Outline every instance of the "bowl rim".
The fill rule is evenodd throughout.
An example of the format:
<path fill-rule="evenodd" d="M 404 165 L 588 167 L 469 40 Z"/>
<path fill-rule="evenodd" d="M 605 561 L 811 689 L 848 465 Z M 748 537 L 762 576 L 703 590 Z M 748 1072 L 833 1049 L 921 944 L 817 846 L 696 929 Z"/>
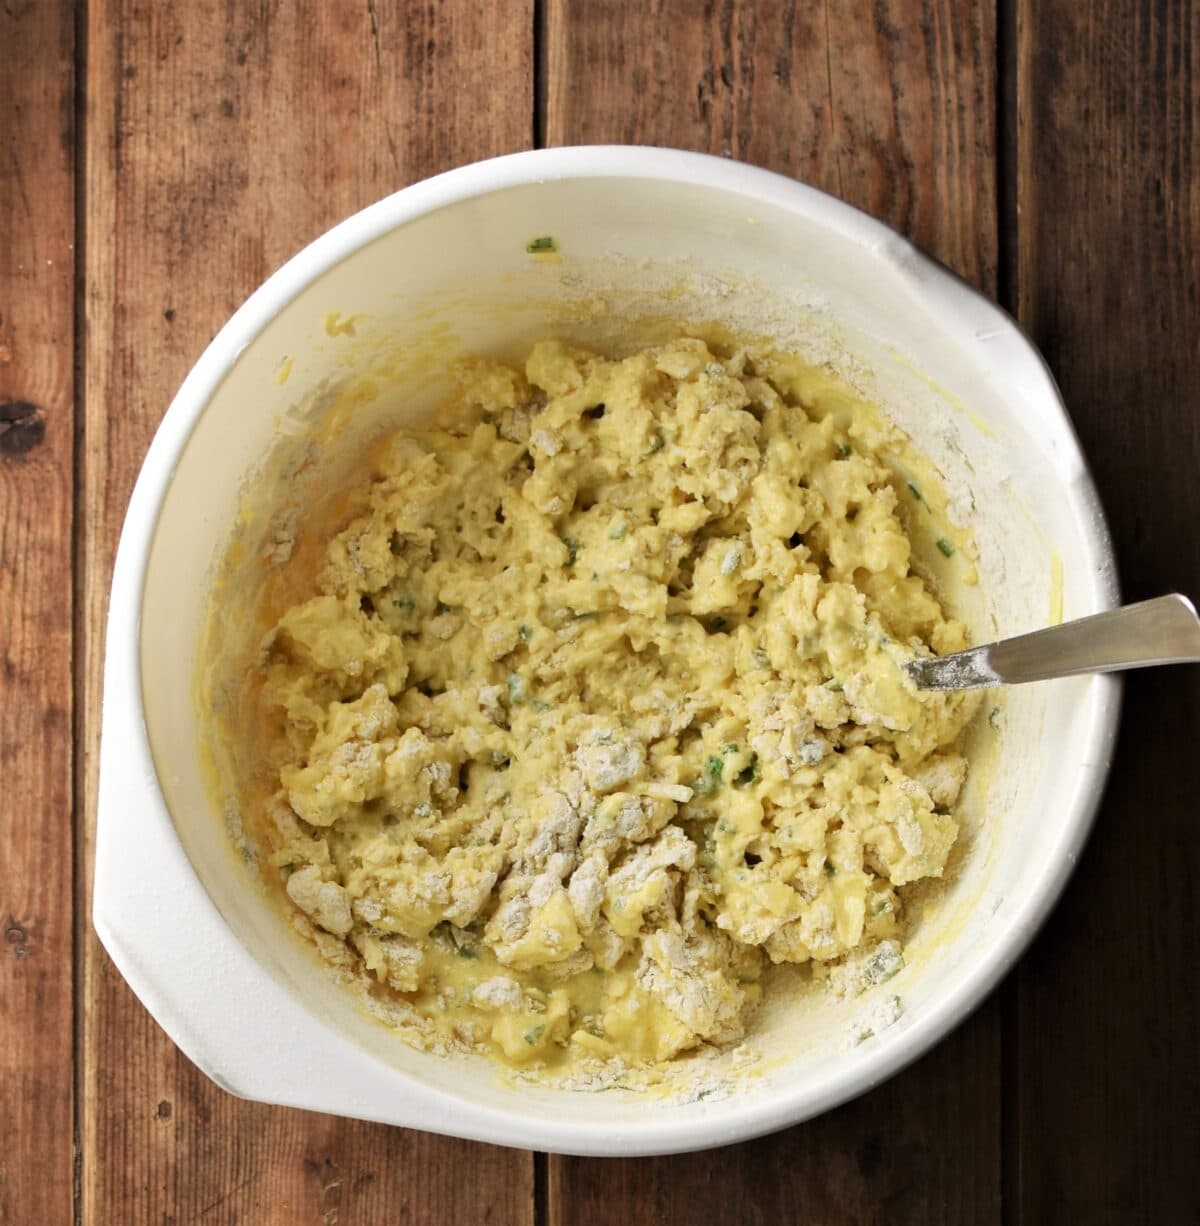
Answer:
<path fill-rule="evenodd" d="M 409 1100 L 368 1103 L 339 1093 L 336 1084 L 306 1088 L 249 1074 L 245 1055 L 239 1060 L 221 1048 L 220 1028 L 228 1028 L 228 1009 L 214 1002 L 204 1016 L 203 999 L 182 982 L 176 950 L 144 930 L 140 899 L 119 863 L 136 847 L 143 872 L 148 858 L 191 905 L 190 920 L 250 975 L 258 964 L 219 913 L 180 841 L 157 778 L 143 707 L 140 640 L 142 602 L 151 547 L 176 464 L 204 410 L 242 352 L 291 301 L 343 260 L 387 233 L 437 209 L 515 187 L 554 180 L 643 179 L 714 189 L 774 205 L 835 231 L 899 273 L 925 302 L 948 338 L 982 364 L 993 365 L 1002 350 L 1008 379 L 1016 378 L 1064 427 L 1061 454 L 1077 471 L 1065 488 L 1088 551 L 1093 612 L 1113 606 L 1119 599 L 1112 543 L 1092 477 L 1059 390 L 1043 358 L 1015 320 L 962 279 L 886 225 L 842 200 L 780 174 L 712 155 L 643 146 L 600 145 L 533 150 L 472 163 L 401 189 L 335 225 L 278 268 L 234 313 L 190 370 L 155 433 L 130 499 L 113 571 L 107 634 L 93 900 L 93 926 L 124 977 L 176 1044 L 218 1084 L 246 1097 L 560 1153 L 633 1155 L 678 1152 L 745 1140 L 803 1121 L 862 1094 L 927 1052 L 977 1007 L 1024 952 L 1063 891 L 1092 827 L 1111 763 L 1120 705 L 1120 682 L 1112 676 L 1091 678 L 1090 713 L 1075 789 L 1041 871 L 981 958 L 905 1028 L 889 1031 L 834 1073 L 779 1090 L 771 1099 L 740 1106 L 737 1096 L 704 1104 L 704 1111 L 678 1119 L 654 1113 L 616 1137 L 606 1123 L 517 1114 L 419 1082 L 392 1065 L 387 1072 L 403 1082 Z M 381 1063 L 289 995 L 269 1002 L 330 1055 L 381 1081 Z M 273 995 L 270 985 L 248 981 L 246 1000 Z"/>

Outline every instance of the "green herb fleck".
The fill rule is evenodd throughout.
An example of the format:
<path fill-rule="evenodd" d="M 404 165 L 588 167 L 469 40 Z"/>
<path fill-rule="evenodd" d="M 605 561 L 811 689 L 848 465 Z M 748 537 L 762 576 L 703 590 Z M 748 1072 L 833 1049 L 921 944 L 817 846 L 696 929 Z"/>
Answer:
<path fill-rule="evenodd" d="M 951 557 L 955 551 L 954 545 L 945 537 L 940 537 L 936 543 L 940 552 L 947 558 Z"/>
<path fill-rule="evenodd" d="M 1000 707 L 994 706 L 990 711 L 988 717 L 988 723 L 993 730 L 998 730 L 999 725 Z"/>
<path fill-rule="evenodd" d="M 524 1034 L 524 1041 L 531 1046 L 535 1046 L 540 1040 L 545 1030 L 545 1024 L 539 1024 Z"/>
<path fill-rule="evenodd" d="M 875 904 L 871 913 L 873 917 L 877 917 L 892 910 L 892 905 L 889 900 L 885 899 Z"/>
<path fill-rule="evenodd" d="M 738 773 L 734 780 L 734 785 L 738 787 L 746 787 L 758 781 L 761 773 L 759 760 L 757 754 L 752 754 L 750 761 L 746 767 Z"/>
<path fill-rule="evenodd" d="M 625 538 L 629 531 L 629 527 L 627 523 L 620 523 L 610 530 L 608 536 L 610 540 L 621 540 Z"/>
<path fill-rule="evenodd" d="M 479 955 L 476 949 L 472 946 L 464 944 L 457 947 L 457 954 L 459 958 L 473 960 L 477 959 Z"/>
<path fill-rule="evenodd" d="M 720 756 L 715 755 L 708 758 L 701 776 L 693 785 L 693 791 L 698 795 L 709 795 L 714 792 L 721 782 L 724 766 L 724 759 Z"/>
<path fill-rule="evenodd" d="M 528 254 L 552 253 L 558 250 L 556 241 L 551 235 L 539 235 L 528 241 L 525 248 Z"/>
<path fill-rule="evenodd" d="M 830 878 L 836 876 L 837 870 L 835 866 L 828 860 L 826 860 L 823 867 L 826 876 Z"/>
<path fill-rule="evenodd" d="M 518 633 L 521 641 L 527 643 L 530 641 L 532 634 L 531 629 L 526 625 L 523 624 L 519 626 Z"/>
<path fill-rule="evenodd" d="M 539 699 L 535 699 L 530 703 L 531 707 L 535 712 L 540 713 L 548 712 L 551 708 L 551 704 Z"/>
<path fill-rule="evenodd" d="M 402 618 L 408 618 L 413 614 L 415 607 L 413 600 L 406 597 L 395 601 L 395 607 Z"/>
<path fill-rule="evenodd" d="M 753 659 L 756 666 L 760 668 L 766 668 L 770 666 L 770 658 L 765 650 L 760 648 L 753 651 Z"/>
<path fill-rule="evenodd" d="M 656 431 L 651 436 L 649 448 L 649 453 L 654 454 L 661 450 L 665 445 L 665 441 L 664 437 L 661 433 Z"/>
<path fill-rule="evenodd" d="M 840 457 L 844 459 L 849 457 L 852 453 L 852 447 L 847 443 L 844 442 L 837 445 L 837 450 Z"/>
<path fill-rule="evenodd" d="M 915 500 L 919 502 L 924 502 L 923 497 L 921 492 L 917 485 L 910 480 L 907 484 L 907 488 Z"/>
<path fill-rule="evenodd" d="M 581 544 L 578 539 L 571 537 L 565 537 L 561 539 L 568 552 L 568 557 L 567 566 L 572 566 L 575 564 Z"/>
<path fill-rule="evenodd" d="M 524 680 L 518 672 L 510 672 L 506 679 L 506 686 L 510 703 L 522 703 L 526 697 L 526 688 Z"/>
<path fill-rule="evenodd" d="M 759 981 L 757 977 L 745 976 L 738 976 L 738 983 L 747 986 L 756 985 Z"/>
<path fill-rule="evenodd" d="M 834 678 L 827 682 L 825 688 L 835 693 L 842 693 L 844 689 L 844 684 L 838 679 Z"/>

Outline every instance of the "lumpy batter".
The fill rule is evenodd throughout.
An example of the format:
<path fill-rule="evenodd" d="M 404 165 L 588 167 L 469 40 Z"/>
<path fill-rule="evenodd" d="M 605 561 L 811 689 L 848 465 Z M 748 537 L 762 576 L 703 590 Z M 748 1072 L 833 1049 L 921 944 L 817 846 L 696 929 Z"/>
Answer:
<path fill-rule="evenodd" d="M 288 577 L 300 600 L 273 612 L 262 654 L 249 663 L 223 731 L 256 746 L 269 786 L 244 791 L 245 824 L 321 950 L 409 1004 L 430 1042 L 485 1050 L 509 1063 L 560 1067 L 593 1059 L 651 1063 L 742 1036 L 769 963 L 853 964 L 872 982 L 900 967 L 904 886 L 941 874 L 958 829 L 953 814 L 967 764 L 954 746 L 974 708 L 968 696 L 917 693 L 900 668 L 912 655 L 965 647 L 965 633 L 913 569 L 894 463 L 904 439 L 848 390 L 809 396 L 831 378 L 771 356 L 681 340 L 613 361 L 553 341 L 535 345 L 522 371 L 480 362 L 464 373 L 461 393 L 429 432 L 396 434 L 374 452 L 361 487 L 314 551 L 264 564 L 310 570 Z"/>

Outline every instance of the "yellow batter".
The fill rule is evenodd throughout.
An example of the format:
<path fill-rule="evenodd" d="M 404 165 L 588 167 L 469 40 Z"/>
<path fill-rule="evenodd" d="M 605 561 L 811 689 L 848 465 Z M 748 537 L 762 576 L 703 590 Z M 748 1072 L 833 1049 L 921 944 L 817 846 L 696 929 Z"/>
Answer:
<path fill-rule="evenodd" d="M 436 430 L 390 438 L 315 550 L 266 554 L 288 579 L 262 589 L 303 594 L 269 613 L 266 646 L 242 671 L 223 730 L 268 765 L 256 785 L 246 780 L 244 823 L 321 949 L 411 1003 L 431 1039 L 485 1050 L 510 1063 L 562 1067 L 598 1058 L 650 1063 L 741 1037 L 768 963 L 854 964 L 866 983 L 884 979 L 901 965 L 903 886 L 941 873 L 958 828 L 952 814 L 967 764 L 954 747 L 975 706 L 968 696 L 917 694 L 899 666 L 914 655 L 962 648 L 966 635 L 912 569 L 907 528 L 929 505 L 905 468 L 903 436 L 841 384 L 787 359 L 681 340 L 613 361 L 551 341 L 533 347 L 523 373 L 496 364 L 474 364 Z"/>

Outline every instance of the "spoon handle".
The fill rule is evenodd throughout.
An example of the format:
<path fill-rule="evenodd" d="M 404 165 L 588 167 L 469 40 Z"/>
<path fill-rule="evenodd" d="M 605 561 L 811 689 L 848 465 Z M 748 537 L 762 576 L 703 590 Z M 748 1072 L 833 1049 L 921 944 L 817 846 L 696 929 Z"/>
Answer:
<path fill-rule="evenodd" d="M 949 690 L 1022 683 L 1087 673 L 1098 673 L 1165 664 L 1200 662 L 1200 619 L 1191 601 L 1177 593 L 1126 606 L 1031 633 L 945 656 L 915 659 L 904 666 L 920 689 Z"/>

